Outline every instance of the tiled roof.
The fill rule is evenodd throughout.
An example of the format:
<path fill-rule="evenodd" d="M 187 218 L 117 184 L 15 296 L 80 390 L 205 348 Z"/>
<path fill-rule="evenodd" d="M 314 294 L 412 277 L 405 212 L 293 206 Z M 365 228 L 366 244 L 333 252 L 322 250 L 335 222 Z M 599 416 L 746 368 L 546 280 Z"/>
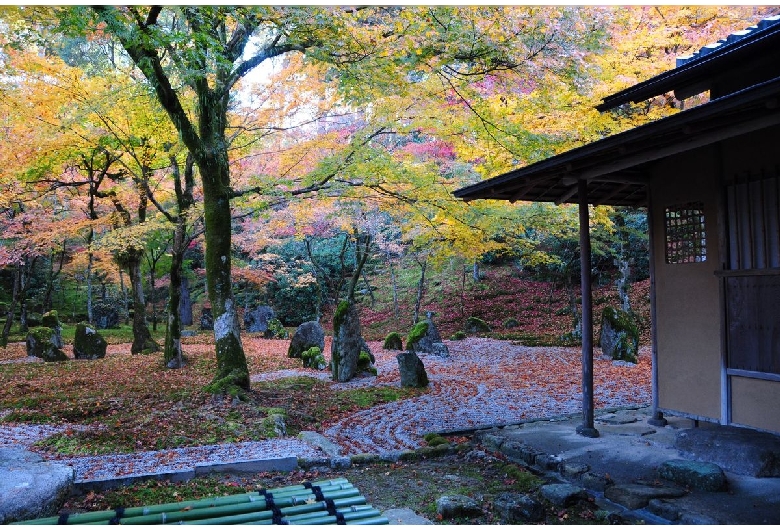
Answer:
<path fill-rule="evenodd" d="M 760 21 L 757 25 L 751 26 L 745 29 L 731 33 L 728 37 L 706 45 L 699 50 L 689 55 L 677 57 L 676 62 L 676 67 L 678 68 L 690 62 L 702 57 L 723 52 L 730 45 L 742 40 L 747 37 L 776 24 L 780 24 L 780 15 L 768 17 Z"/>

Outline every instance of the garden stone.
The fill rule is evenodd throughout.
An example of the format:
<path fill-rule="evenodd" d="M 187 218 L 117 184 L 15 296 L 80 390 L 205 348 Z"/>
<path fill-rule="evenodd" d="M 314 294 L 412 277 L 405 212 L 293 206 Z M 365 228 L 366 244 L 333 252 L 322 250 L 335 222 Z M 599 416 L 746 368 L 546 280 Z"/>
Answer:
<path fill-rule="evenodd" d="M 331 367 L 334 381 L 343 382 L 351 380 L 357 373 L 358 360 L 363 342 L 358 311 L 355 304 L 347 301 L 341 301 L 338 306 L 334 319 L 334 335 L 331 350 Z"/>
<path fill-rule="evenodd" d="M 43 314 L 41 318 L 41 326 L 51 328 L 54 332 L 52 341 L 59 349 L 63 348 L 64 344 L 61 336 L 62 328 L 58 317 L 58 313 L 55 309 L 51 311 Z"/>
<path fill-rule="evenodd" d="M 370 361 L 372 365 L 376 363 L 376 361 L 375 357 L 367 343 L 363 337 L 360 338 L 361 343 L 360 350 L 361 352 L 365 352 L 368 354 Z"/>
<path fill-rule="evenodd" d="M 489 325 L 483 320 L 477 317 L 472 316 L 468 318 L 466 323 L 465 328 L 466 333 L 471 334 L 484 333 L 488 333 L 492 331 Z"/>
<path fill-rule="evenodd" d="M 619 484 L 606 488 L 604 497 L 631 510 L 643 508 L 648 505 L 651 499 L 662 498 L 676 498 L 684 496 L 686 492 L 684 489 L 672 487 L 658 487 L 636 484 Z"/>
<path fill-rule="evenodd" d="M 464 495 L 448 495 L 440 498 L 436 501 L 437 513 L 444 519 L 451 519 L 457 517 L 464 517 L 479 516 L 483 514 L 483 511 L 479 504 L 473 499 Z"/>
<path fill-rule="evenodd" d="M 710 492 L 724 491 L 726 488 L 726 478 L 722 469 L 715 464 L 706 462 L 698 462 L 686 460 L 671 460 L 661 464 L 658 471 L 660 477 L 666 479 L 694 490 Z"/>
<path fill-rule="evenodd" d="M 214 325 L 212 309 L 209 307 L 203 307 L 201 312 L 200 323 L 200 330 L 213 330 L 213 325 Z"/>
<path fill-rule="evenodd" d="M 113 329 L 119 327 L 120 318 L 120 314 L 117 303 L 108 301 L 100 301 L 93 303 L 92 309 L 93 321 L 98 329 Z"/>
<path fill-rule="evenodd" d="M 399 366 L 400 378 L 402 387 L 408 387 L 423 388 L 429 385 L 428 377 L 423 364 L 415 352 L 411 351 L 407 351 L 396 355 Z"/>
<path fill-rule="evenodd" d="M 603 354 L 610 357 L 614 360 L 620 360 L 634 363 L 638 361 L 639 332 L 630 315 L 623 311 L 608 306 L 602 313 L 601 331 L 599 341 Z"/>
<path fill-rule="evenodd" d="M 413 510 L 407 509 L 396 508 L 385 511 L 381 514 L 387 519 L 391 525 L 433 525 L 434 523 L 427 519 L 416 514 Z"/>
<path fill-rule="evenodd" d="M 68 358 L 64 352 L 56 344 L 57 340 L 55 330 L 47 327 L 40 326 L 29 329 L 26 341 L 26 348 L 28 356 L 34 356 L 42 359 L 47 362 L 55 362 L 67 360 Z"/>
<path fill-rule="evenodd" d="M 73 346 L 74 357 L 77 359 L 86 359 L 93 360 L 105 357 L 107 349 L 107 341 L 98 333 L 96 329 L 85 322 L 77 323 Z"/>
<path fill-rule="evenodd" d="M 267 331 L 269 326 L 269 321 L 275 317 L 274 310 L 269 306 L 258 306 L 255 310 L 246 312 L 244 316 L 244 323 L 246 331 L 251 332 L 259 332 L 263 333 Z"/>
<path fill-rule="evenodd" d="M 317 347 L 323 352 L 325 348 L 325 335 L 324 330 L 318 321 L 309 321 L 301 324 L 294 333 L 289 346 L 287 356 L 291 358 L 300 358 L 302 353 L 313 347 Z"/>
<path fill-rule="evenodd" d="M 440 335 L 432 319 L 434 312 L 428 312 L 426 320 L 415 325 L 409 333 L 407 339 L 407 350 L 418 354 L 423 353 L 436 355 L 442 357 L 449 357 L 449 352 L 447 346 L 443 343 Z"/>
<path fill-rule="evenodd" d="M 179 311 L 181 323 L 182 326 L 191 326 L 193 323 L 193 310 L 191 297 L 190 295 L 189 282 L 185 276 L 181 280 L 180 294 Z"/>
<path fill-rule="evenodd" d="M 543 504 L 527 495 L 515 493 L 505 492 L 496 496 L 494 500 L 494 508 L 501 518 L 503 524 L 513 524 L 529 522 L 539 522 L 545 519 L 545 510 Z"/>
<path fill-rule="evenodd" d="M 399 351 L 403 350 L 403 345 L 402 338 L 400 334 L 396 332 L 391 332 L 386 338 L 382 347 L 387 350 L 394 350 Z"/>
<path fill-rule="evenodd" d="M 38 455 L 26 450 L 15 448 L 0 448 L 0 524 L 8 524 L 12 522 L 39 518 L 56 515 L 66 498 L 70 495 L 75 476 L 73 467 L 53 462 L 46 462 Z"/>
<path fill-rule="evenodd" d="M 554 505 L 558 507 L 567 507 L 576 503 L 577 501 L 587 499 L 587 493 L 583 488 L 569 484 L 549 484 L 540 487 L 540 494 Z"/>

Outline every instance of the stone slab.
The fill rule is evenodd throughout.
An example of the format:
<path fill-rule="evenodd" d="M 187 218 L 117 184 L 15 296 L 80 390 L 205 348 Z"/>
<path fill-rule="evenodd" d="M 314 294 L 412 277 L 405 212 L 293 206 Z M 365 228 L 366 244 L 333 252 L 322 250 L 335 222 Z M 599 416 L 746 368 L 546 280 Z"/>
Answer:
<path fill-rule="evenodd" d="M 331 457 L 341 456 L 341 448 L 322 434 L 312 431 L 301 431 L 298 436 L 299 439 L 321 450 Z"/>
<path fill-rule="evenodd" d="M 780 436 L 748 429 L 728 426 L 720 426 L 716 429 L 697 428 L 681 430 L 676 436 L 675 447 L 687 456 L 695 454 L 695 459 L 714 463 L 733 473 L 755 477 L 780 477 Z"/>
<path fill-rule="evenodd" d="M 12 522 L 33 519 L 55 515 L 71 492 L 75 476 L 74 468 L 54 462 L 46 462 L 39 455 L 23 449 L 9 448 L 0 448 L 0 524 L 7 524 Z"/>
<path fill-rule="evenodd" d="M 409 509 L 391 509 L 384 512 L 382 515 L 388 519 L 390 525 L 433 525 L 434 523 L 426 518 L 418 515 L 413 511 Z"/>

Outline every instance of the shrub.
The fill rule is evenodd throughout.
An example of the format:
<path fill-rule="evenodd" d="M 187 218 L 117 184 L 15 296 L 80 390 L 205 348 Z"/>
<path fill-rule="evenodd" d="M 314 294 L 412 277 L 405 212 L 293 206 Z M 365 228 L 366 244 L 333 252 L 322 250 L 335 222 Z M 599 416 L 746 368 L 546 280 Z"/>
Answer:
<path fill-rule="evenodd" d="M 273 318 L 268 321 L 268 328 L 265 334 L 267 338 L 274 338 L 285 339 L 289 338 L 289 333 L 283 325 L 279 319 Z"/>
<path fill-rule="evenodd" d="M 387 350 L 403 350 L 403 343 L 402 338 L 400 334 L 396 332 L 390 332 L 387 336 L 384 342 L 383 348 Z"/>
<path fill-rule="evenodd" d="M 315 346 L 301 353 L 304 368 L 305 367 L 321 370 L 325 369 L 327 365 L 323 354 L 319 347 Z"/>
<path fill-rule="evenodd" d="M 490 326 L 483 320 L 477 317 L 472 316 L 468 318 L 466 323 L 465 330 L 468 333 L 477 333 L 490 332 L 491 330 Z"/>
<path fill-rule="evenodd" d="M 511 318 L 507 318 L 503 323 L 503 328 L 508 329 L 516 328 L 520 326 L 520 322 L 517 319 L 509 317 Z"/>
<path fill-rule="evenodd" d="M 467 338 L 467 334 L 463 331 L 459 330 L 460 331 L 456 331 L 451 337 L 451 340 L 463 340 Z"/>

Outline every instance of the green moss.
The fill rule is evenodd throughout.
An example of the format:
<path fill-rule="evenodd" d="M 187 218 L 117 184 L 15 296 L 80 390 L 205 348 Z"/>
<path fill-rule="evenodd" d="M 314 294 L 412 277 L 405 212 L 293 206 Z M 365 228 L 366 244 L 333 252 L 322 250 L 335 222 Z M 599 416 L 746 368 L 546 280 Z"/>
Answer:
<path fill-rule="evenodd" d="M 428 322 L 419 322 L 411 329 L 407 337 L 407 350 L 412 350 L 414 345 L 423 337 L 425 336 L 428 330 Z"/>
<path fill-rule="evenodd" d="M 334 334 L 338 334 L 340 326 L 344 322 L 347 313 L 349 309 L 350 305 L 349 301 L 343 300 L 339 302 L 333 317 L 333 322 Z"/>
<path fill-rule="evenodd" d="M 403 350 L 403 345 L 402 338 L 400 334 L 396 332 L 390 332 L 387 336 L 382 347 L 387 350 Z"/>
<path fill-rule="evenodd" d="M 268 326 L 267 330 L 265 334 L 267 338 L 285 339 L 289 338 L 289 333 L 283 325 L 280 320 L 273 318 L 268 321 Z"/>
<path fill-rule="evenodd" d="M 477 317 L 472 316 L 467 319 L 465 328 L 467 332 L 472 333 L 479 333 L 490 332 L 491 330 L 490 326 L 483 320 Z"/>
<path fill-rule="evenodd" d="M 41 320 L 41 324 L 42 326 L 54 329 L 60 326 L 59 318 L 58 317 L 58 313 L 55 309 L 51 311 L 46 313 L 42 315 Z"/>
<path fill-rule="evenodd" d="M 516 319 L 511 317 L 506 319 L 503 323 L 503 328 L 508 329 L 515 328 L 520 326 L 520 322 Z"/>
<path fill-rule="evenodd" d="M 204 391 L 211 394 L 220 395 L 226 395 L 238 398 L 244 402 L 247 398 L 246 390 L 241 386 L 241 382 L 248 380 L 249 376 L 248 372 L 239 368 L 235 368 L 229 372 L 226 376 L 216 379 L 204 387 Z"/>
<path fill-rule="evenodd" d="M 315 346 L 301 353 L 301 357 L 304 367 L 308 367 L 323 370 L 327 365 L 327 364 L 320 348 Z"/>
<path fill-rule="evenodd" d="M 433 447 L 443 445 L 448 445 L 449 441 L 445 438 L 437 433 L 429 433 L 424 436 L 424 439 L 428 445 L 428 446 Z"/>
<path fill-rule="evenodd" d="M 467 338 L 467 334 L 463 331 L 457 331 L 451 336 L 451 340 L 463 340 Z"/>
<path fill-rule="evenodd" d="M 368 369 L 371 365 L 371 361 L 369 353 L 365 351 L 361 351 L 359 355 L 357 363 L 357 367 L 358 371 L 364 371 Z"/>

